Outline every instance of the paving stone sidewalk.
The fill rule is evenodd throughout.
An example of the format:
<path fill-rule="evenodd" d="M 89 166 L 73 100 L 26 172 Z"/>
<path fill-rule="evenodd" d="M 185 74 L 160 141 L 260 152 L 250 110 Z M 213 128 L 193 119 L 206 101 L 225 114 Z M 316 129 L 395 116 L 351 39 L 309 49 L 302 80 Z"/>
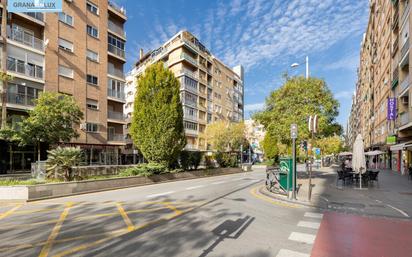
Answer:
<path fill-rule="evenodd" d="M 362 189 L 359 189 L 359 184 L 349 184 L 343 185 L 341 180 L 337 182 L 336 166 L 313 169 L 312 184 L 312 194 L 311 201 L 308 200 L 308 192 L 309 187 L 308 176 L 303 165 L 298 165 L 298 177 L 297 182 L 299 189 L 297 196 L 297 202 L 303 204 L 309 205 L 321 208 L 339 211 L 347 213 L 351 213 L 391 217 L 402 218 L 412 218 L 412 182 L 407 176 L 403 176 L 390 170 L 381 170 L 378 177 L 379 181 L 370 184 Z M 278 199 L 287 200 L 287 197 L 277 194 L 269 193 Z"/>

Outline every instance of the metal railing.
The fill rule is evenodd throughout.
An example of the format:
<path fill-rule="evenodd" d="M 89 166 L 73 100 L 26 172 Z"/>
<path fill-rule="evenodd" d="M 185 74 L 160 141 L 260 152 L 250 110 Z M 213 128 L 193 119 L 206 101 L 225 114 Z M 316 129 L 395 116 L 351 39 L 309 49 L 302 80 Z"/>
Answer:
<path fill-rule="evenodd" d="M 23 44 L 41 51 L 44 51 L 44 41 L 40 39 L 35 37 L 31 34 L 26 31 L 14 28 L 10 28 L 12 29 L 8 29 L 8 37 L 12 40 Z"/>
<path fill-rule="evenodd" d="M 24 63 L 19 62 L 16 60 L 12 60 L 8 59 L 7 62 L 7 70 L 10 71 L 18 73 L 35 78 L 39 79 L 43 79 L 43 68 L 39 66 L 34 66 L 28 65 Z"/>
<path fill-rule="evenodd" d="M 401 59 L 403 59 L 403 58 L 408 51 L 409 49 L 409 37 L 408 37 L 402 47 L 401 52 Z"/>
<path fill-rule="evenodd" d="M 117 99 L 125 101 L 125 96 L 124 92 L 116 90 L 115 90 L 108 88 L 108 93 L 107 93 L 109 97 L 117 98 Z"/>
<path fill-rule="evenodd" d="M 118 69 L 114 68 L 108 68 L 108 74 L 121 78 L 123 78 L 124 80 L 125 76 L 123 70 Z"/>
<path fill-rule="evenodd" d="M 108 51 L 113 54 L 122 58 L 125 58 L 125 50 L 122 49 L 118 47 L 111 44 L 108 44 Z"/>
<path fill-rule="evenodd" d="M 26 12 L 23 14 L 25 14 L 31 17 L 40 21 L 44 21 L 44 14 L 40 12 Z"/>
<path fill-rule="evenodd" d="M 123 112 L 109 111 L 108 112 L 108 118 L 110 119 L 121 120 L 125 120 L 126 118 L 126 114 L 125 116 Z"/>
<path fill-rule="evenodd" d="M 179 73 L 185 75 L 194 79 L 198 80 L 198 75 L 195 73 L 187 69 L 184 68 L 180 70 Z"/>
<path fill-rule="evenodd" d="M 125 141 L 125 136 L 123 134 L 119 134 L 115 133 L 116 134 L 110 134 L 109 132 L 108 137 L 108 141 Z"/>
<path fill-rule="evenodd" d="M 410 6 L 408 3 L 407 6 L 406 5 L 402 14 L 401 21 L 400 25 L 401 24 L 402 27 L 402 23 L 403 24 L 405 20 L 408 16 L 410 10 Z"/>
<path fill-rule="evenodd" d="M 24 94 L 14 93 L 7 92 L 7 99 L 8 103 L 21 105 L 28 106 L 34 106 L 34 100 L 37 99 L 36 97 Z"/>
<path fill-rule="evenodd" d="M 121 27 L 113 22 L 109 20 L 108 21 L 108 29 L 119 35 L 123 36 L 124 37 L 126 36 L 125 32 L 123 28 L 124 27 Z"/>
<path fill-rule="evenodd" d="M 185 90 L 196 94 L 198 93 L 197 87 L 192 87 L 192 86 L 185 83 L 181 83 L 181 87 L 180 88 L 181 90 Z"/>
<path fill-rule="evenodd" d="M 197 61 L 192 57 L 186 53 L 181 53 L 181 58 L 186 60 L 195 66 L 197 66 Z"/>

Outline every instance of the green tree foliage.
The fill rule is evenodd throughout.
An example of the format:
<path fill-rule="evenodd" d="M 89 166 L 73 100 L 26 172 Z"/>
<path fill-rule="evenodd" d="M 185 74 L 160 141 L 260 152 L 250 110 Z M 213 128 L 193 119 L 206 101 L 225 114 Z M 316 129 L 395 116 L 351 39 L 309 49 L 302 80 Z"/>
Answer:
<path fill-rule="evenodd" d="M 294 123 L 298 124 L 299 139 L 306 139 L 310 138 L 307 121 L 310 115 L 318 115 L 319 119 L 319 126 L 317 136 L 331 135 L 336 129 L 336 124 L 335 119 L 338 114 L 339 102 L 334 99 L 332 94 L 323 79 L 313 78 L 306 79 L 302 77 L 294 77 L 292 78 L 286 78 L 286 82 L 278 89 L 272 92 L 266 100 L 266 108 L 261 112 L 256 113 L 254 116 L 255 119 L 265 126 L 267 132 L 271 134 L 277 141 L 283 144 L 290 144 L 290 126 Z"/>
<path fill-rule="evenodd" d="M 138 88 L 134 104 L 134 109 L 130 133 L 135 144 L 149 162 L 161 163 L 170 166 L 175 163 L 180 152 L 186 144 L 186 139 L 184 134 L 182 105 L 180 101 L 180 84 L 172 72 L 165 68 L 161 61 L 148 67 L 143 76 L 138 79 Z"/>
<path fill-rule="evenodd" d="M 277 139 L 269 134 L 271 133 L 266 133 L 264 138 L 262 142 L 261 143 L 263 150 L 266 159 L 273 160 L 277 158 L 279 154 L 279 149 Z"/>
<path fill-rule="evenodd" d="M 315 142 L 315 146 L 321 149 L 321 154 L 324 155 L 337 154 L 342 151 L 343 151 L 343 142 L 339 136 L 332 136 L 330 137 L 326 137 L 318 139 Z"/>
<path fill-rule="evenodd" d="M 226 152 L 239 151 L 241 145 L 245 146 L 248 144 L 245 135 L 245 127 L 244 123 L 232 123 L 224 121 L 217 121 L 207 126 L 205 131 L 205 135 L 207 142 L 211 145 L 212 149 L 221 152 Z"/>
<path fill-rule="evenodd" d="M 60 142 L 69 142 L 72 138 L 76 138 L 79 136 L 74 126 L 79 124 L 83 116 L 83 114 L 73 97 L 57 93 L 47 92 L 43 92 L 37 100 L 36 100 L 34 109 L 29 112 L 29 117 L 23 120 L 21 124 L 21 129 L 19 132 L 22 144 L 33 144 L 39 146 L 41 142 L 49 144 L 56 144 Z"/>
<path fill-rule="evenodd" d="M 180 167 L 184 170 L 196 170 L 200 164 L 200 163 L 202 159 L 203 153 L 198 151 L 182 151 L 179 158 L 180 160 Z"/>
<path fill-rule="evenodd" d="M 82 153 L 80 148 L 72 147 L 56 147 L 58 148 L 48 151 L 47 168 L 46 167 L 47 172 L 46 177 L 49 179 L 57 179 L 66 181 L 70 181 L 74 179 L 82 179 L 75 174 L 74 173 L 72 167 L 77 165 L 81 162 L 82 158 Z"/>

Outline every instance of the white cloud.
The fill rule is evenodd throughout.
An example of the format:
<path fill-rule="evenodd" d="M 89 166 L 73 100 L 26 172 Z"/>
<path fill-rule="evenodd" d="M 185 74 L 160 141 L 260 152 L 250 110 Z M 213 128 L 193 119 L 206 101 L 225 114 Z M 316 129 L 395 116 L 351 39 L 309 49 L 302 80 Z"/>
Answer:
<path fill-rule="evenodd" d="M 266 103 L 262 102 L 260 103 L 248 104 L 244 106 L 244 110 L 245 112 L 249 112 L 258 111 L 263 109 L 265 104 Z"/>
<path fill-rule="evenodd" d="M 334 94 L 335 98 L 343 100 L 347 100 L 351 99 L 353 95 L 353 91 L 340 91 Z"/>
<path fill-rule="evenodd" d="M 325 64 L 324 69 L 329 70 L 345 69 L 351 71 L 356 71 L 356 70 L 359 65 L 360 57 L 359 58 L 359 53 L 355 52 L 353 53 L 345 56 L 341 59 L 336 61 L 329 64 Z"/>

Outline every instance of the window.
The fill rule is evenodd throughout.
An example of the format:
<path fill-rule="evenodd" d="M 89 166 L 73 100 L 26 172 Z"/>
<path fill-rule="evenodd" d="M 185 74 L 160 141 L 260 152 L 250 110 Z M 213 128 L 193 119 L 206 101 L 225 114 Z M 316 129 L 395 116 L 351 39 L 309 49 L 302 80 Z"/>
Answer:
<path fill-rule="evenodd" d="M 63 12 L 60 12 L 59 15 L 59 20 L 62 22 L 71 26 L 73 26 L 73 17 Z"/>
<path fill-rule="evenodd" d="M 88 1 L 87 0 L 86 6 L 88 11 L 89 11 L 97 15 L 99 14 L 99 10 L 97 6 L 94 4 Z"/>
<path fill-rule="evenodd" d="M 90 25 L 87 25 L 87 34 L 95 38 L 98 38 L 98 29 Z"/>
<path fill-rule="evenodd" d="M 108 37 L 108 44 L 116 47 L 122 50 L 125 50 L 125 41 L 113 35 L 109 34 Z"/>
<path fill-rule="evenodd" d="M 98 53 L 91 50 L 87 49 L 87 54 L 86 54 L 88 59 L 93 61 L 98 62 L 99 60 L 99 55 Z"/>
<path fill-rule="evenodd" d="M 182 81 L 184 84 L 186 86 L 196 92 L 197 92 L 197 83 L 198 85 L 197 81 L 185 76 L 184 76 Z"/>
<path fill-rule="evenodd" d="M 197 125 L 199 124 L 195 123 L 186 121 L 184 121 L 184 125 L 185 129 L 193 130 L 197 130 Z"/>
<path fill-rule="evenodd" d="M 193 94 L 186 92 L 184 94 L 184 102 L 185 104 L 192 105 L 196 106 L 197 104 L 197 96 Z"/>
<path fill-rule="evenodd" d="M 90 99 L 86 99 L 86 105 L 88 109 L 97 110 L 98 110 L 98 101 Z"/>
<path fill-rule="evenodd" d="M 67 51 L 72 52 L 74 51 L 73 43 L 70 42 L 64 39 L 60 38 L 58 39 L 59 47 L 59 48 Z"/>
<path fill-rule="evenodd" d="M 60 65 L 59 64 L 58 73 L 59 75 L 71 78 L 73 78 L 73 69 Z"/>
<path fill-rule="evenodd" d="M 184 109 L 184 116 L 188 118 L 196 118 L 197 116 L 197 111 L 196 109 L 185 106 Z"/>
<path fill-rule="evenodd" d="M 98 78 L 95 76 L 88 74 L 87 75 L 87 83 L 95 85 L 98 85 Z"/>
<path fill-rule="evenodd" d="M 92 123 L 86 123 L 86 131 L 89 132 L 98 132 L 98 124 Z"/>

